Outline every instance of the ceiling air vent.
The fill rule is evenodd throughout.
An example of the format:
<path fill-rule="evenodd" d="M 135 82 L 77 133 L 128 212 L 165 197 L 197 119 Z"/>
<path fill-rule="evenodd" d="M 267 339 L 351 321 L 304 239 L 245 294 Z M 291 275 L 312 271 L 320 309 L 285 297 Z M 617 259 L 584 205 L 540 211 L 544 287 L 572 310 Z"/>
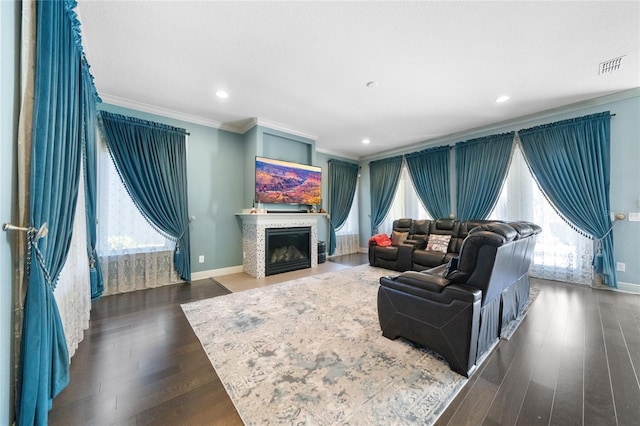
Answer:
<path fill-rule="evenodd" d="M 619 57 L 602 62 L 599 65 L 599 70 L 598 74 L 600 75 L 614 72 L 620 68 L 622 59 L 627 55 L 624 55 Z"/>

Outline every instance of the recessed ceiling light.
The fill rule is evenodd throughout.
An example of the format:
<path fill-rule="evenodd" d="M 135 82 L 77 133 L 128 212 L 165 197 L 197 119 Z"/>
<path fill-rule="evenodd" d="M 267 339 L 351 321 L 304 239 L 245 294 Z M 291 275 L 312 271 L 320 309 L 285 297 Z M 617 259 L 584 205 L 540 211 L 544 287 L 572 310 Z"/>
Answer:
<path fill-rule="evenodd" d="M 508 96 L 504 95 L 499 97 L 495 100 L 495 102 L 500 103 L 502 103 L 507 101 L 511 98 Z"/>
<path fill-rule="evenodd" d="M 374 88 L 378 86 L 378 83 L 375 81 L 370 81 L 366 83 L 366 86 L 369 88 Z"/>
<path fill-rule="evenodd" d="M 370 140 L 368 139 L 363 139 L 362 142 L 364 144 L 369 144 L 370 142 Z"/>
<path fill-rule="evenodd" d="M 216 92 L 216 96 L 220 98 L 225 99 L 229 96 L 227 92 L 220 90 Z"/>

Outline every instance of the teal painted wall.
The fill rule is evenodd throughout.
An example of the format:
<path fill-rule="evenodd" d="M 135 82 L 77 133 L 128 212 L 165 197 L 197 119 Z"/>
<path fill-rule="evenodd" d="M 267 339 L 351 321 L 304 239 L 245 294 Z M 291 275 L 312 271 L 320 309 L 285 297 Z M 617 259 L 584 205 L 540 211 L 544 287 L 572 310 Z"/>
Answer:
<path fill-rule="evenodd" d="M 368 158 L 361 161 L 361 197 L 360 212 L 361 222 L 360 247 L 366 247 L 370 235 L 370 194 L 368 170 L 368 161 L 417 151 L 431 146 L 452 145 L 458 142 L 478 137 L 522 129 L 609 110 L 617 116 L 611 118 L 611 159 L 610 202 L 612 211 L 618 213 L 640 212 L 640 135 L 640 88 L 592 100 L 587 102 L 543 112 L 504 124 L 492 126 L 480 131 L 457 134 L 453 137 L 443 138 L 418 144 L 404 150 L 398 150 L 384 155 Z M 640 237 L 640 222 L 631 222 L 627 221 L 615 223 L 614 229 L 615 259 L 626 264 L 626 272 L 617 272 L 618 282 L 640 286 L 640 251 L 636 248 Z"/>
<path fill-rule="evenodd" d="M 247 195 L 250 195 L 249 204 L 244 208 L 250 208 L 253 204 L 252 202 L 255 196 L 255 157 L 258 156 L 309 165 L 315 165 L 315 141 L 305 137 L 294 135 L 262 126 L 255 126 L 249 131 L 245 133 L 245 144 L 246 150 L 245 157 L 245 177 L 246 181 L 245 190 Z M 291 210 L 298 209 L 298 206 L 275 204 L 269 204 L 262 206 L 266 209 L 271 210 Z"/>
<path fill-rule="evenodd" d="M 298 138 L 293 138 L 290 136 L 286 136 L 279 132 L 275 134 L 270 129 L 262 128 L 263 134 L 262 156 L 264 157 L 310 165 L 313 162 L 311 153 L 313 149 L 312 141 L 307 142 Z"/>
<path fill-rule="evenodd" d="M 197 218 L 190 224 L 191 246 L 191 261 L 192 273 L 223 268 L 242 264 L 241 242 L 241 227 L 235 215 L 247 206 L 244 195 L 244 164 L 245 145 L 243 135 L 116 106 L 103 104 L 98 108 L 113 112 L 183 128 L 189 132 L 187 147 L 189 214 Z M 205 263 L 197 263 L 200 255 L 205 256 Z"/>
<path fill-rule="evenodd" d="M 13 194 L 16 156 L 15 143 L 17 136 L 19 84 L 19 36 L 20 4 L 16 2 L 0 1 L 0 49 L 2 60 L 0 66 L 0 201 L 0 223 L 12 223 Z M 13 357 L 12 286 L 12 263 L 9 234 L 3 232 L 0 238 L 0 425 L 10 425 L 14 419 L 13 398 Z"/>
<path fill-rule="evenodd" d="M 244 179 L 243 202 L 244 200 L 243 208 L 248 209 L 254 207 L 255 193 L 255 157 L 259 155 L 258 146 L 258 127 L 255 126 L 244 134 L 244 145 L 245 149 L 244 158 Z"/>

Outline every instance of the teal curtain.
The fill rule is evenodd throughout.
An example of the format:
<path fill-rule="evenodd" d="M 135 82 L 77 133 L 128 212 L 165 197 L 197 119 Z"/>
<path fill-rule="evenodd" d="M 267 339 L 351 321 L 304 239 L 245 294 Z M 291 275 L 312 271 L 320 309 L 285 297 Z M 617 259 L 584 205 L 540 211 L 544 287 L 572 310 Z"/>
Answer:
<path fill-rule="evenodd" d="M 494 208 L 500 194 L 509 166 L 515 132 L 504 133 L 458 143 L 455 145 L 456 189 L 457 219 L 462 221 L 486 219 Z"/>
<path fill-rule="evenodd" d="M 602 254 L 602 274 L 606 285 L 617 288 L 617 281 L 615 267 L 614 245 L 610 217 L 610 111 L 549 124 L 519 131 L 519 135 L 525 157 L 539 186 L 550 202 L 562 217 L 576 229 L 598 241 Z"/>
<path fill-rule="evenodd" d="M 333 159 L 329 161 L 329 190 L 330 224 L 330 233 L 329 254 L 334 255 L 336 247 L 336 229 L 343 225 L 349 214 L 353 201 L 356 189 L 358 176 L 358 165 L 354 163 L 345 162 Z"/>
<path fill-rule="evenodd" d="M 191 280 L 189 222 L 187 189 L 186 130 L 158 123 L 101 111 L 99 116 L 109 151 L 122 181 L 133 201 L 142 214 L 157 231 L 176 242 L 174 253 L 174 265 L 181 278 L 187 281 Z"/>
<path fill-rule="evenodd" d="M 417 193 L 425 208 L 433 218 L 448 218 L 451 212 L 450 195 L 450 146 L 443 146 L 424 150 L 419 152 L 404 155 L 411 178 Z"/>
<path fill-rule="evenodd" d="M 81 103 L 82 107 L 83 129 L 82 135 L 83 141 L 84 176 L 87 237 L 87 254 L 89 263 L 91 299 L 97 299 L 102 295 L 104 288 L 102 273 L 96 250 L 97 238 L 97 120 L 97 104 L 101 101 L 95 89 L 93 78 L 89 70 L 89 65 L 83 57 L 82 66 L 82 77 L 81 81 L 82 93 Z"/>
<path fill-rule="evenodd" d="M 384 220 L 393 201 L 398 184 L 403 160 L 402 155 L 381 160 L 373 161 L 369 163 L 370 173 L 371 214 L 371 235 L 377 233 L 378 227 Z"/>
<path fill-rule="evenodd" d="M 69 383 L 69 357 L 59 312 L 53 294 L 59 274 L 64 264 L 69 250 L 78 192 L 82 153 L 81 108 L 82 53 L 78 21 L 74 11 L 75 1 L 43 1 L 37 3 L 36 63 L 32 131 L 29 213 L 30 228 L 27 234 L 28 247 L 27 260 L 27 290 L 25 296 L 17 395 L 17 425 L 46 425 L 53 398 Z M 48 235 L 38 232 L 46 224 Z"/>

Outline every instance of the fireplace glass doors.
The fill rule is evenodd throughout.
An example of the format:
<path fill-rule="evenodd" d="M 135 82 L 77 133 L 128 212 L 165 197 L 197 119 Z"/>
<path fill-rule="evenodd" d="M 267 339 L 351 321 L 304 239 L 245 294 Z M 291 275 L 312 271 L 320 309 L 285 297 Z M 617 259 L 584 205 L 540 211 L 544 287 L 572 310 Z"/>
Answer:
<path fill-rule="evenodd" d="M 265 276 L 311 267 L 311 227 L 293 227 L 291 228 L 267 228 L 265 231 L 265 240 L 266 244 L 265 251 Z"/>

